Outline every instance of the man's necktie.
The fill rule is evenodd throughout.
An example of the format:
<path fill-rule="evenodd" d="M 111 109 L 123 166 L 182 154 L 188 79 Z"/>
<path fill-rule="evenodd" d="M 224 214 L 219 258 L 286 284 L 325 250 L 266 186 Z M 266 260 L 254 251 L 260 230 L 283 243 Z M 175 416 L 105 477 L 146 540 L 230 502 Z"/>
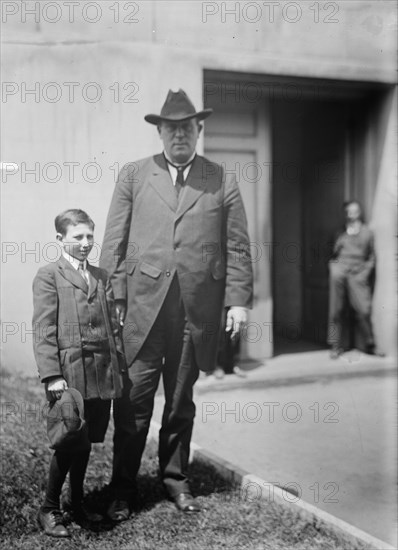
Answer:
<path fill-rule="evenodd" d="M 178 198 L 178 196 L 182 187 L 183 187 L 185 182 L 184 177 L 184 173 L 185 169 L 193 163 L 196 157 L 196 155 L 191 161 L 183 166 L 179 166 L 175 165 L 167 159 L 166 158 L 167 163 L 177 169 L 177 176 L 175 184 L 175 190 Z"/>
<path fill-rule="evenodd" d="M 183 187 L 184 183 L 184 174 L 183 174 L 185 167 L 177 167 L 177 176 L 175 185 L 175 189 L 178 197 L 182 187 Z"/>

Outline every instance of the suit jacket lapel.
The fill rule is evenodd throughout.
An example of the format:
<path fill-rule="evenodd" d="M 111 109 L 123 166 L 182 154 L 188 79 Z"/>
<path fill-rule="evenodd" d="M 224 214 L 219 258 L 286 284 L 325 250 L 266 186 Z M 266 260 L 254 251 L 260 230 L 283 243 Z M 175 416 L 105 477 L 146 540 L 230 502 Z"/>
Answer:
<path fill-rule="evenodd" d="M 97 291 L 98 281 L 95 275 L 91 265 L 87 262 L 87 268 L 89 279 L 89 298 L 91 298 L 96 292 Z"/>
<path fill-rule="evenodd" d="M 203 170 L 204 164 L 202 158 L 196 157 L 190 170 L 186 181 L 180 192 L 177 211 L 176 214 L 176 221 L 194 204 L 205 191 L 206 187 L 206 175 Z"/>
<path fill-rule="evenodd" d="M 63 276 L 70 282 L 75 286 L 79 288 L 86 293 L 88 293 L 88 286 L 86 282 L 79 272 L 73 267 L 67 259 L 61 256 L 59 263 L 59 268 Z"/>
<path fill-rule="evenodd" d="M 172 211 L 176 211 L 178 202 L 176 194 L 164 156 L 162 155 L 157 155 L 153 158 L 154 162 L 154 166 L 152 172 L 149 177 L 149 183 L 166 203 Z"/>

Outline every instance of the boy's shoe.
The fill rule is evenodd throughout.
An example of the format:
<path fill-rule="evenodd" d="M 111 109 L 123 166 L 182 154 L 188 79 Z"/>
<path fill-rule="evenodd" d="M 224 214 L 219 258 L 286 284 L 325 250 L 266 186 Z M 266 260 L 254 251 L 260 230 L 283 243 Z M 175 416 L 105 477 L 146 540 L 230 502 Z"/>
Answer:
<path fill-rule="evenodd" d="M 47 535 L 55 537 L 62 538 L 70 537 L 70 534 L 63 522 L 63 518 L 62 514 L 60 510 L 55 509 L 48 512 L 44 512 L 40 509 L 38 516 L 38 522 L 39 524 Z"/>

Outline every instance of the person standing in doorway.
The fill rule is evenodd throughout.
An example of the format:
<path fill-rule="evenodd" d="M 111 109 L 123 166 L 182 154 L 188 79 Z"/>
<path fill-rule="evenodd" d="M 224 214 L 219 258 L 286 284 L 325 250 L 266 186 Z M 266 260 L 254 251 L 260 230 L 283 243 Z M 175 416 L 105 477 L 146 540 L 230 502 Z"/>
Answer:
<path fill-rule="evenodd" d="M 357 321 L 364 337 L 366 353 L 381 355 L 376 349 L 371 321 L 371 304 L 372 298 L 371 279 L 375 266 L 374 237 L 372 231 L 363 223 L 362 208 L 356 200 L 352 200 L 343 204 L 345 216 L 345 228 L 338 236 L 334 244 L 333 257 L 329 264 L 329 319 L 328 342 L 331 347 L 331 356 L 334 360 L 343 352 L 342 341 L 342 318 L 347 298 L 356 315 Z"/>

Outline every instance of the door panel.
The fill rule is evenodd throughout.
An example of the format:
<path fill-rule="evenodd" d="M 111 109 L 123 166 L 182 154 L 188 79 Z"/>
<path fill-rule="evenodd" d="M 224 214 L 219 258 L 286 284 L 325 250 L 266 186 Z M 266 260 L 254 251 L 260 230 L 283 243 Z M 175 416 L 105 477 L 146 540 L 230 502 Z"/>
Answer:
<path fill-rule="evenodd" d="M 254 277 L 254 306 L 249 315 L 248 330 L 243 334 L 241 352 L 243 359 L 261 360 L 272 355 L 272 307 L 269 244 L 271 240 L 270 207 L 270 167 L 271 163 L 270 142 L 270 126 L 266 105 L 230 105 L 223 103 L 213 103 L 205 106 L 214 108 L 214 113 L 205 123 L 205 156 L 222 165 L 226 171 L 235 174 L 246 210 L 251 247 Z"/>

